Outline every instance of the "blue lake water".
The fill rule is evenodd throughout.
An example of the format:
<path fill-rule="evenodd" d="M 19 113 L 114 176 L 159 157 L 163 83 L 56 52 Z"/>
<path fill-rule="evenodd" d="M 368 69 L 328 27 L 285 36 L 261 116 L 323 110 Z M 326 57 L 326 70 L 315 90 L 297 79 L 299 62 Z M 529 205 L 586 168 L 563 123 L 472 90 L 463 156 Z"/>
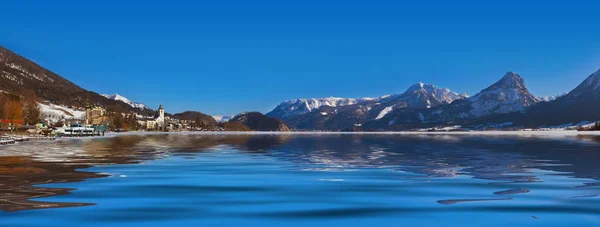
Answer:
<path fill-rule="evenodd" d="M 590 136 L 535 137 L 531 136 L 416 135 L 236 135 L 157 134 L 153 135 L 125 135 L 116 137 L 29 143 L 0 147 L 0 227 L 62 226 L 400 226 L 600 226 L 600 137 Z"/>

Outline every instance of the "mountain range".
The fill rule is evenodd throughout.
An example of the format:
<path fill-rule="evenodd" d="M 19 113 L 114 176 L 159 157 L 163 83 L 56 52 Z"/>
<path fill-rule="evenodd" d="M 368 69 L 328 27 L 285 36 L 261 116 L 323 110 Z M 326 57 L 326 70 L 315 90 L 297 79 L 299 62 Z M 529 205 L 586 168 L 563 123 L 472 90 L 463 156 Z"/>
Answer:
<path fill-rule="evenodd" d="M 442 127 L 456 125 L 466 128 L 481 129 L 492 127 L 509 127 L 514 128 L 535 127 L 546 127 L 558 125 L 571 125 L 583 122 L 590 122 L 600 120 L 600 70 L 589 76 L 582 84 L 569 93 L 565 95 L 540 99 L 531 94 L 527 87 L 523 78 L 518 73 L 508 72 L 499 80 L 474 96 L 470 97 L 466 94 L 459 94 L 447 89 L 442 89 L 430 84 L 418 83 L 411 86 L 403 94 L 387 95 L 379 98 L 353 99 L 335 98 L 335 103 L 328 99 L 299 99 L 283 102 L 266 115 L 281 119 L 293 129 L 304 130 L 407 130 L 432 127 Z"/>
<path fill-rule="evenodd" d="M 527 109 L 524 113 L 508 114 L 501 116 L 502 120 L 509 119 L 514 120 L 516 125 L 535 126 L 539 125 L 546 126 L 558 125 L 582 122 L 592 122 L 600 119 L 600 69 L 587 77 L 587 79 L 569 93 L 550 102 L 544 102 Z"/>
<path fill-rule="evenodd" d="M 214 124 L 225 121 L 244 125 L 253 130 L 277 131 L 298 130 L 407 130 L 437 127 L 459 126 L 463 128 L 480 129 L 499 127 L 510 128 L 531 128 L 570 125 L 600 120 L 600 70 L 593 73 L 571 92 L 560 96 L 539 98 L 531 94 L 526 85 L 523 77 L 513 72 L 508 72 L 496 82 L 473 96 L 457 93 L 445 88 L 439 88 L 433 85 L 420 82 L 410 86 L 404 93 L 354 99 L 334 97 L 322 98 L 296 99 L 282 102 L 266 115 L 256 112 L 248 112 L 233 116 L 209 116 L 200 112 L 191 111 L 170 115 L 192 120 L 201 119 L 206 124 Z M 92 104 L 106 107 L 115 105 L 125 110 L 147 115 L 153 115 L 155 111 L 141 103 L 134 102 L 118 94 L 102 95 L 83 89 L 68 80 L 9 50 L 0 46 L 0 91 L 20 95 L 32 94 L 40 99 L 57 106 L 81 108 Z"/>
<path fill-rule="evenodd" d="M 427 109 L 451 103 L 457 100 L 465 99 L 469 97 L 467 94 L 460 94 L 453 92 L 449 89 L 442 89 L 430 84 L 420 82 L 408 88 L 408 90 L 401 94 L 387 95 L 376 98 L 348 99 L 340 98 L 310 99 L 300 99 L 289 101 L 284 101 L 273 110 L 266 115 L 268 116 L 283 119 L 291 128 L 306 130 L 340 130 L 359 126 L 370 121 L 378 121 L 385 118 L 391 113 L 399 109 Z"/>

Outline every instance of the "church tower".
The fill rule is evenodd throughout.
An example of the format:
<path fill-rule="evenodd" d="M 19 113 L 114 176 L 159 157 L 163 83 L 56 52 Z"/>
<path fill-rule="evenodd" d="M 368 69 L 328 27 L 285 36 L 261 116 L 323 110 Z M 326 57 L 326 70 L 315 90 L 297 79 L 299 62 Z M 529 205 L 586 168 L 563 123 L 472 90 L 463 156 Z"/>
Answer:
<path fill-rule="evenodd" d="M 162 105 L 160 105 L 158 111 L 158 115 L 156 119 L 155 119 L 157 127 L 155 127 L 159 130 L 165 130 L 165 124 L 164 109 Z"/>
<path fill-rule="evenodd" d="M 159 108 L 159 117 L 160 119 L 164 119 L 164 109 L 162 105 L 160 105 Z"/>

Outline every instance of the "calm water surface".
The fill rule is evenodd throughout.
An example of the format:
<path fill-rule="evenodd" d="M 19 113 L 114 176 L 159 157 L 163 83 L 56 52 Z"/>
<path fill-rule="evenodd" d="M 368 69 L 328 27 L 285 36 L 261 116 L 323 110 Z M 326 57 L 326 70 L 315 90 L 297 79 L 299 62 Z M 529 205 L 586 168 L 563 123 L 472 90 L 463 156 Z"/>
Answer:
<path fill-rule="evenodd" d="M 244 135 L 157 134 L 153 135 L 126 135 L 114 137 L 50 142 L 35 142 L 0 147 L 0 227 L 63 226 L 368 226 L 507 226 L 600 226 L 600 138 L 592 136 L 569 136 L 548 138 L 515 136 L 431 135 L 412 136 L 404 135 Z"/>

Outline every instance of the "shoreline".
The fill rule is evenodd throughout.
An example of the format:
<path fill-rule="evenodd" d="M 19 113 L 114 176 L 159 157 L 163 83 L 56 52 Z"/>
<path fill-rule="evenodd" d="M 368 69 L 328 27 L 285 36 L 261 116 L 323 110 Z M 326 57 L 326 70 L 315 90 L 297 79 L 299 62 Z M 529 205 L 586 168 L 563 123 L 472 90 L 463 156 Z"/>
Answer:
<path fill-rule="evenodd" d="M 22 141 L 11 144 L 0 145 L 0 147 L 18 145 L 25 142 L 54 142 L 64 140 L 84 140 L 108 138 L 131 135 L 210 135 L 218 136 L 235 135 L 292 135 L 310 136 L 343 135 L 386 135 L 409 136 L 528 136 L 544 138 L 579 136 L 600 136 L 600 131 L 586 131 L 564 130 L 562 131 L 478 131 L 432 132 L 398 131 L 364 132 L 332 132 L 320 131 L 312 132 L 292 131 L 288 132 L 270 131 L 193 131 L 171 132 L 147 132 L 143 131 L 127 132 L 121 132 L 117 133 L 113 132 L 107 133 L 103 136 L 85 137 L 58 137 L 52 140 L 40 140 Z"/>
<path fill-rule="evenodd" d="M 600 131 L 587 131 L 565 130 L 561 131 L 557 130 L 558 131 L 469 131 L 427 132 L 405 131 L 392 131 L 370 132 L 356 132 L 314 131 L 316 132 L 308 131 L 292 131 L 288 132 L 274 131 L 192 131 L 170 132 L 146 132 L 142 131 L 136 132 L 108 133 L 104 137 L 122 135 L 142 135 L 165 134 L 179 134 L 186 135 L 184 134 L 197 135 L 543 135 L 555 135 L 575 136 L 578 135 L 596 135 L 600 136 Z"/>

